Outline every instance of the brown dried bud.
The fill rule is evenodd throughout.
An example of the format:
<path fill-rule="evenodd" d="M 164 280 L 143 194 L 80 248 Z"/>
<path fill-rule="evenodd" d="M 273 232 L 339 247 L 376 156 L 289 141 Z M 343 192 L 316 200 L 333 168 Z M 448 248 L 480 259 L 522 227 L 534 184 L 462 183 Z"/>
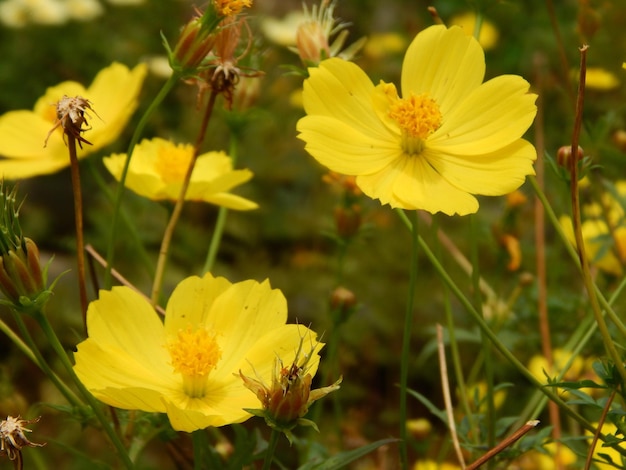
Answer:
<path fill-rule="evenodd" d="M 44 148 L 52 132 L 60 126 L 63 128 L 65 134 L 74 138 L 79 142 L 79 146 L 82 148 L 82 143 L 93 145 L 81 136 L 81 133 L 89 129 L 83 129 L 82 124 L 88 125 L 85 115 L 91 118 L 87 111 L 90 110 L 95 113 L 91 107 L 91 103 L 86 99 L 80 96 L 72 98 L 65 95 L 56 103 L 56 111 L 57 119 L 53 127 L 49 132 L 44 143 Z"/>
<path fill-rule="evenodd" d="M 565 168 L 570 168 L 571 162 L 571 146 L 563 146 L 558 149 L 557 154 L 557 164 Z M 583 160 L 584 156 L 584 152 L 582 147 L 578 146 L 577 161 Z"/>
<path fill-rule="evenodd" d="M 349 207 L 336 207 L 334 213 L 334 217 L 338 235 L 344 239 L 348 239 L 357 234 L 362 222 L 361 212 L 361 208 L 359 204 L 354 204 Z"/>
<path fill-rule="evenodd" d="M 25 435 L 25 432 L 33 432 L 24 426 L 40 421 L 40 417 L 32 420 L 22 420 L 18 415 L 17 419 L 8 415 L 6 419 L 0 422 L 0 455 L 7 455 L 9 460 L 21 462 L 22 459 L 21 452 L 22 447 L 41 447 L 46 444 L 35 443 L 28 440 Z"/>

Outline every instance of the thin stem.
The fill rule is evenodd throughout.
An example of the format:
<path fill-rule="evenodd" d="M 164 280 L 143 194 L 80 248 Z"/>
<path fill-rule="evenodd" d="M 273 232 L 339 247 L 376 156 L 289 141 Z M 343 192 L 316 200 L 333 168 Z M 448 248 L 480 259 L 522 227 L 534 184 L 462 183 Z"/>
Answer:
<path fill-rule="evenodd" d="M 442 389 L 446 413 L 448 421 L 448 426 L 457 458 L 462 469 L 465 469 L 465 462 L 457 434 L 451 396 L 450 389 L 444 343 L 443 336 L 443 328 L 438 323 L 436 326 L 438 351 Z"/>
<path fill-rule="evenodd" d="M 84 242 L 83 231 L 83 214 L 82 195 L 78 160 L 76 150 L 76 141 L 75 136 L 70 132 L 65 133 L 67 137 L 70 160 L 73 193 L 76 237 L 77 263 L 77 271 L 82 318 L 84 327 L 86 330 L 86 315 L 88 303 L 86 287 L 85 264 Z"/>
<path fill-rule="evenodd" d="M 583 111 L 586 70 L 586 52 L 589 46 L 584 46 L 580 49 L 581 57 L 578 97 L 576 105 L 576 116 L 571 144 L 570 175 L 570 182 L 572 209 L 572 219 L 577 248 L 582 272 L 583 282 L 587 291 L 592 310 L 606 349 L 623 381 L 626 381 L 626 369 L 613 341 L 602 313 L 591 274 L 583 236 L 578 183 L 578 148 Z"/>
<path fill-rule="evenodd" d="M 15 320 L 26 342 L 22 341 L 4 322 L 0 320 L 0 328 L 23 353 L 27 357 L 33 361 L 52 382 L 62 394 L 69 404 L 75 407 L 82 407 L 83 403 L 80 400 L 74 393 L 56 374 L 52 369 L 41 353 L 24 322 L 21 313 L 11 310 Z"/>
<path fill-rule="evenodd" d="M 539 390 L 550 399 L 557 403 L 567 414 L 581 425 L 585 429 L 595 433 L 595 428 L 588 420 L 571 408 L 553 391 L 537 380 L 533 375 L 517 358 L 499 339 L 455 283 L 440 263 L 423 239 L 418 234 L 419 240 L 419 246 L 431 263 L 441 278 L 480 328 L 492 342 L 494 346 L 511 364 L 515 369 L 535 386 Z M 397 211 L 407 228 L 412 231 L 412 223 L 403 212 Z M 611 447 L 622 455 L 626 455 L 626 450 L 616 445 Z M 606 436 L 602 435 L 599 437 L 605 442 Z"/>
<path fill-rule="evenodd" d="M 266 452 L 262 470 L 270 470 L 273 459 L 277 445 L 280 434 L 276 429 L 272 429 L 271 433 L 270 438 Z"/>
<path fill-rule="evenodd" d="M 202 272 L 205 273 L 210 272 L 213 268 L 221 241 L 229 209 L 220 205 L 214 231 L 211 239 L 207 256 Z M 238 138 L 236 134 L 230 136 L 229 154 L 234 169 L 238 156 Z"/>
<path fill-rule="evenodd" d="M 125 187 L 125 182 L 134 148 L 138 141 L 150 117 L 181 77 L 180 73 L 174 72 L 166 82 L 141 118 L 136 128 L 132 137 L 127 151 L 125 164 L 121 175 L 114 202 L 113 214 L 111 221 L 111 228 L 106 257 L 107 262 L 105 270 L 104 285 L 106 289 L 110 288 L 112 284 L 111 270 L 113 266 L 115 247 L 115 241 L 121 204 Z"/>
<path fill-rule="evenodd" d="M 69 359 L 63 347 L 43 312 L 37 312 L 34 316 L 59 359 L 76 386 L 87 402 L 90 406 L 94 414 L 116 450 L 125 467 L 129 470 L 134 470 L 134 463 L 129 458 L 127 450 L 102 411 L 100 404 L 84 385 L 77 376 Z"/>
<path fill-rule="evenodd" d="M 169 250 L 174 231 L 183 209 L 185 198 L 198 155 L 206 134 L 206 130 L 208 126 L 218 93 L 212 90 L 209 99 L 201 125 L 198 137 L 194 148 L 194 152 L 181 186 L 181 190 L 164 233 L 159 253 L 153 284 L 151 300 L 153 305 L 158 305 L 159 296 L 161 291 Z"/>
<path fill-rule="evenodd" d="M 417 212 L 413 210 L 412 215 L 413 218 L 411 228 L 411 254 L 409 259 L 410 265 L 409 283 L 402 342 L 400 380 L 400 445 L 402 468 L 406 470 L 408 467 L 408 447 L 407 414 L 408 367 L 410 359 L 410 342 L 413 323 L 415 288 L 417 279 L 418 267 L 418 242 L 419 238 L 418 231 L 418 223 Z M 403 212 L 399 211 L 398 212 L 406 216 Z"/>

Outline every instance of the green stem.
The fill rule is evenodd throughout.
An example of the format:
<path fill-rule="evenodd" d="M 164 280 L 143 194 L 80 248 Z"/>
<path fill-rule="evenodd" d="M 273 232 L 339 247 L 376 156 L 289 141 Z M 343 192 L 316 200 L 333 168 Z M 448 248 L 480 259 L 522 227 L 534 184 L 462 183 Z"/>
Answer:
<path fill-rule="evenodd" d="M 412 211 L 413 220 L 410 227 L 411 235 L 411 253 L 409 261 L 410 265 L 409 284 L 409 288 L 406 306 L 402 343 L 400 371 L 400 444 L 402 469 L 408 469 L 408 446 L 407 417 L 407 402 L 408 372 L 410 357 L 410 344 L 413 321 L 415 290 L 417 280 L 418 266 L 418 220 L 416 211 Z M 402 216 L 407 217 L 403 211 L 396 211 Z"/>
<path fill-rule="evenodd" d="M 26 342 L 22 341 L 4 322 L 0 320 L 0 328 L 23 353 L 27 357 L 37 365 L 42 371 L 52 382 L 62 394 L 69 404 L 75 407 L 79 408 L 84 405 L 69 387 L 57 376 L 43 356 L 29 332 L 22 318 L 22 314 L 12 309 L 14 319 Z"/>
<path fill-rule="evenodd" d="M 224 230 L 225 224 L 229 210 L 226 207 L 220 206 L 214 231 L 211 240 L 205 263 L 202 272 L 205 273 L 209 272 L 213 269 Z M 229 153 L 234 169 L 238 158 L 239 149 L 238 134 L 234 133 L 230 136 Z"/>
<path fill-rule="evenodd" d="M 271 470 L 271 464 L 273 460 L 278 441 L 280 434 L 276 429 L 272 429 L 269 442 L 267 448 L 263 465 L 262 470 Z"/>
<path fill-rule="evenodd" d="M 444 282 L 457 298 L 479 327 L 491 341 L 494 346 L 511 364 L 515 369 L 535 386 L 539 390 L 558 405 L 567 414 L 581 425 L 585 429 L 595 433 L 595 427 L 586 419 L 581 415 L 572 409 L 553 391 L 537 380 L 529 370 L 511 353 L 490 328 L 479 313 L 475 310 L 472 304 L 465 296 L 460 289 L 445 270 L 423 239 L 419 236 L 419 246 L 431 263 Z M 409 230 L 412 231 L 412 227 L 411 222 L 405 214 L 399 211 L 400 216 Z M 626 455 L 626 450 L 616 445 L 611 447 L 623 455 Z M 606 436 L 602 435 L 601 439 L 606 442 Z"/>
<path fill-rule="evenodd" d="M 40 311 L 33 315 L 39 324 L 53 349 L 64 367 L 76 386 L 87 402 L 91 407 L 93 412 L 96 417 L 115 448 L 126 469 L 130 470 L 134 470 L 134 464 L 130 459 L 127 450 L 109 422 L 103 412 L 99 402 L 95 398 L 86 388 L 77 376 L 67 355 L 56 334 L 44 314 Z"/>
<path fill-rule="evenodd" d="M 199 133 L 194 148 L 194 152 L 181 185 L 181 190 L 165 230 L 160 249 L 153 283 L 151 299 L 154 306 L 158 305 L 158 302 L 161 290 L 171 242 L 175 228 L 182 212 L 186 195 L 200 150 L 206 134 L 206 130 L 212 114 L 218 93 L 212 89 L 209 99 L 200 127 Z"/>
<path fill-rule="evenodd" d="M 223 463 L 214 452 L 214 451 L 209 442 L 207 431 L 204 429 L 200 429 L 192 432 L 193 452 L 193 459 L 194 457 L 193 466 L 194 470 L 211 469 L 218 469 L 224 467 Z"/>
<path fill-rule="evenodd" d="M 150 117 L 181 77 L 180 73 L 174 72 L 168 79 L 141 118 L 132 137 L 127 151 L 125 164 L 120 179 L 115 198 L 112 218 L 110 235 L 107 250 L 107 263 L 105 272 L 104 285 L 106 289 L 110 288 L 112 284 L 111 270 L 113 266 L 115 246 L 115 240 L 122 199 L 125 187 L 125 182 L 133 151 Z"/>
<path fill-rule="evenodd" d="M 494 370 L 490 342 L 483 332 L 481 332 L 481 343 L 484 360 L 484 366 L 487 388 L 486 396 L 487 410 L 486 422 L 487 426 L 487 447 L 492 449 L 495 445 L 495 425 L 496 421 L 494 399 Z M 470 241 L 472 272 L 471 276 L 474 295 L 474 304 L 476 309 L 484 319 L 484 313 L 482 307 L 483 302 L 480 287 L 479 250 L 478 243 L 479 237 L 476 217 L 473 213 L 470 217 Z M 490 460 L 487 465 L 491 468 L 493 464 Z"/>

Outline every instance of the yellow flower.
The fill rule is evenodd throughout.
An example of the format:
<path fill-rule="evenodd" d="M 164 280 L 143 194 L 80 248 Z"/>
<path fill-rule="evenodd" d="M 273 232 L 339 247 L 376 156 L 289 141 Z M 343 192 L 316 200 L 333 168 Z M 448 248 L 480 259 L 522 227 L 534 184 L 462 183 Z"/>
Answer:
<path fill-rule="evenodd" d="M 287 361 L 293 361 L 302 337 L 310 338 L 314 345 L 308 365 L 312 374 L 318 369 L 320 344 L 315 341 L 315 333 L 299 325 L 286 325 L 287 315 L 286 301 L 281 291 L 271 288 L 268 280 L 261 283 L 251 280 L 233 284 L 224 278 L 207 275 L 202 278 L 194 276 L 184 280 L 176 287 L 167 305 L 164 323 L 144 297 L 127 287 L 115 287 L 110 291 L 101 291 L 99 299 L 90 304 L 87 317 L 88 338 L 77 346 L 75 373 L 95 397 L 107 404 L 118 408 L 151 412 L 166 413 L 174 430 L 189 432 L 207 427 L 242 422 L 252 416 L 243 409 L 258 407 L 258 398 L 245 387 L 239 376 L 239 371 L 249 375 L 254 373 L 270 382 L 277 355 Z"/>
<path fill-rule="evenodd" d="M 176 144 L 160 138 L 154 138 L 150 140 L 144 140 L 134 148 L 126 180 L 126 186 L 138 194 L 153 200 L 177 200 L 180 194 L 182 183 L 194 151 L 191 144 Z M 186 195 L 186 200 L 203 201 L 237 210 L 248 210 L 258 208 L 257 204 L 242 197 L 227 192 L 252 178 L 252 172 L 248 170 L 233 170 L 231 158 L 222 152 L 210 152 L 198 156 Z M 126 154 L 116 154 L 104 158 L 103 163 L 119 182 L 126 158 Z"/>
<path fill-rule="evenodd" d="M 532 122 L 536 113 L 535 95 L 528 93 L 529 85 L 522 77 L 511 75 L 501 76 L 482 83 L 485 71 L 484 54 L 477 41 L 465 35 L 460 28 L 435 25 L 419 33 L 407 50 L 403 65 L 401 86 L 403 97 L 399 97 L 395 85 L 382 82 L 376 87 L 356 64 L 336 59 L 323 60 L 319 68 L 309 68 L 310 78 L 305 81 L 303 99 L 307 115 L 298 122 L 299 138 L 305 141 L 308 152 L 322 164 L 339 173 L 357 176 L 357 184 L 365 194 L 393 207 L 464 215 L 478 211 L 478 202 L 472 194 L 503 195 L 517 189 L 524 181 L 526 175 L 532 174 L 536 151 L 532 145 L 521 138 Z"/>
<path fill-rule="evenodd" d="M 622 456 L 614 447 L 605 446 L 602 440 L 598 440 L 594 450 L 594 458 L 598 460 L 595 464 L 595 468 L 602 470 L 606 470 L 615 469 L 617 466 L 606 463 L 599 463 L 602 462 L 607 462 L 606 458 L 602 457 L 602 454 L 608 456 L 611 461 L 619 465 L 622 461 Z M 605 422 L 602 427 L 601 433 L 606 434 L 611 434 L 621 439 L 622 434 L 612 422 Z M 591 437 L 593 435 L 588 431 L 584 431 L 587 436 Z M 596 428 L 599 423 L 593 423 Z M 624 446 L 620 444 L 619 448 L 624 448 Z"/>
<path fill-rule="evenodd" d="M 495 47 L 499 38 L 499 33 L 495 26 L 489 20 L 483 20 L 478 39 L 480 44 L 484 50 L 489 50 Z M 476 20 L 476 14 L 473 12 L 466 12 L 455 16 L 448 22 L 452 25 L 456 25 L 461 27 L 467 35 L 473 36 Z"/>
<path fill-rule="evenodd" d="M 0 156 L 6 157 L 0 160 L 0 176 L 9 179 L 27 178 L 56 172 L 70 165 L 68 153 L 63 137 L 63 131 L 60 126 L 50 137 L 44 148 L 44 142 L 56 119 L 54 105 L 65 95 L 71 97 L 79 95 L 89 101 L 97 115 L 90 119 L 86 139 L 93 144 L 77 149 L 78 157 L 82 158 L 104 147 L 117 139 L 137 106 L 137 100 L 147 69 L 143 63 L 131 70 L 119 63 L 114 64 L 100 71 L 87 90 L 79 82 L 67 81 L 48 89 L 43 97 L 38 99 L 32 111 L 26 110 L 10 111 L 0 117 Z"/>
<path fill-rule="evenodd" d="M 587 89 L 590 89 L 600 91 L 609 91 L 614 90 L 620 85 L 620 81 L 615 74 L 601 67 L 587 67 L 586 72 L 585 84 Z M 573 72 L 572 75 L 576 78 L 578 78 L 578 72 Z"/>
<path fill-rule="evenodd" d="M 426 460 L 420 460 L 416 462 L 413 467 L 413 470 L 456 470 L 461 468 L 458 465 L 446 462 L 438 463 L 433 460 L 428 459 Z"/>
<path fill-rule="evenodd" d="M 623 272 L 623 267 L 626 262 L 626 225 L 624 221 L 624 211 L 621 203 L 614 198 L 610 193 L 606 192 L 602 197 L 602 204 L 590 204 L 583 207 L 584 220 L 581 227 L 587 258 L 599 269 L 609 274 L 621 276 Z M 562 215 L 559 220 L 567 237 L 572 244 L 576 244 L 571 217 Z M 614 184 L 616 193 L 623 198 L 626 194 L 626 181 L 620 181 Z"/>

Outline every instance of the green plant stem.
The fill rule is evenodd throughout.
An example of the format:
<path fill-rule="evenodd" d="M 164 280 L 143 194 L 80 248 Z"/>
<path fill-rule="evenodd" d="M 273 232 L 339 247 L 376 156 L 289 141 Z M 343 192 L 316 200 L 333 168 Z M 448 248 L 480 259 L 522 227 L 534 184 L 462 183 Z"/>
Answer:
<path fill-rule="evenodd" d="M 193 155 L 182 183 L 180 193 L 175 205 L 164 233 L 160 249 L 153 283 L 151 299 L 154 306 L 158 305 L 158 302 L 161 290 L 171 242 L 175 228 L 182 212 L 185 200 L 185 196 L 187 192 L 198 155 L 206 134 L 206 130 L 212 114 L 218 93 L 212 89 L 202 121 L 194 149 Z"/>
<path fill-rule="evenodd" d="M 76 375 L 72 365 L 64 349 L 54 331 L 43 312 L 40 311 L 32 315 L 40 326 L 53 349 L 72 380 L 91 408 L 96 417 L 115 448 L 125 468 L 129 470 L 134 470 L 134 465 L 129 456 L 127 450 L 109 422 L 103 412 L 99 402 L 95 398 L 87 389 Z"/>
<path fill-rule="evenodd" d="M 472 304 L 467 298 L 445 270 L 423 239 L 419 236 L 419 247 L 429 260 L 441 278 L 451 291 L 457 298 L 479 327 L 491 341 L 494 346 L 511 364 L 515 369 L 535 386 L 539 390 L 550 399 L 556 403 L 568 415 L 577 422 L 585 429 L 594 432 L 596 428 L 585 418 L 567 405 L 557 394 L 536 379 L 530 371 L 511 353 L 490 328 L 479 313 L 475 310 Z M 412 231 L 411 222 L 403 212 L 398 211 L 407 228 Z M 616 445 L 611 447 L 621 454 L 626 456 L 626 450 Z M 606 435 L 601 435 L 601 440 L 606 441 Z"/>
<path fill-rule="evenodd" d="M 213 232 L 204 266 L 202 272 L 203 274 L 211 271 L 213 268 L 221 241 L 229 209 L 220 205 L 214 231 Z M 238 152 L 239 148 L 237 135 L 233 134 L 230 138 L 229 150 L 229 154 L 234 168 L 238 158 Z"/>
<path fill-rule="evenodd" d="M 154 271 L 154 263 L 148 254 L 141 241 L 137 228 L 132 222 L 128 212 L 122 207 L 120 207 L 120 216 L 124 224 L 127 228 L 133 243 L 135 252 L 139 257 L 147 272 L 150 276 Z M 115 199 L 115 194 L 106 182 L 91 160 L 87 159 L 85 163 L 98 187 L 109 201 L 114 205 Z"/>
<path fill-rule="evenodd" d="M 486 418 L 487 428 L 487 445 L 490 449 L 495 446 L 495 425 L 496 421 L 494 399 L 494 375 L 490 341 L 481 330 L 481 345 L 483 353 L 487 390 L 486 392 L 487 414 Z M 476 309 L 484 319 L 484 313 L 482 307 L 483 301 L 480 288 L 479 250 L 479 246 L 478 222 L 476 217 L 473 213 L 470 217 L 470 242 L 472 271 L 471 275 L 474 297 L 474 304 Z M 492 468 L 493 463 L 490 460 L 487 467 Z"/>
<path fill-rule="evenodd" d="M 111 228 L 106 257 L 107 262 L 105 270 L 104 285 L 106 289 L 110 288 L 112 284 L 111 270 L 114 262 L 115 242 L 116 234 L 121 205 L 125 187 L 125 183 L 133 151 L 150 117 L 181 77 L 180 73 L 174 72 L 165 83 L 147 109 L 141 118 L 132 136 L 126 155 L 126 159 L 117 190 L 115 198 L 111 223 Z"/>
<path fill-rule="evenodd" d="M 555 213 L 545 195 L 541 190 L 536 180 L 533 176 L 529 176 L 528 179 L 536 195 L 540 199 L 549 218 L 555 230 L 563 242 L 563 245 L 578 269 L 582 271 L 579 257 L 577 252 L 565 233 Z M 609 319 L 618 329 L 621 335 L 626 337 L 626 327 L 604 296 L 600 289 L 594 283 L 594 287 L 597 298 Z"/>
<path fill-rule="evenodd" d="M 280 434 L 276 429 L 272 429 L 269 442 L 267 448 L 263 465 L 262 470 L 270 470 Z"/>
<path fill-rule="evenodd" d="M 73 194 L 76 238 L 77 272 L 82 319 L 84 328 L 86 329 L 86 316 L 88 303 L 86 287 L 84 242 L 83 231 L 83 214 L 82 195 L 80 178 L 79 165 L 76 150 L 76 137 L 70 132 L 66 132 L 70 160 L 71 174 Z"/>
<path fill-rule="evenodd" d="M 223 463 L 216 454 L 213 448 L 211 447 L 206 429 L 200 429 L 192 432 L 193 452 L 193 466 L 194 470 L 210 469 L 210 470 L 222 468 L 224 466 Z"/>
<path fill-rule="evenodd" d="M 407 419 L 407 400 L 408 378 L 408 369 L 410 358 L 410 344 L 413 321 L 415 292 L 415 288 L 417 280 L 418 266 L 418 220 L 416 211 L 412 211 L 412 223 L 410 227 L 411 235 L 411 254 L 409 259 L 410 267 L 409 282 L 404 324 L 402 343 L 400 372 L 400 447 L 402 468 L 406 470 L 408 467 L 408 442 Z M 396 211 L 406 217 L 403 211 Z"/>
<path fill-rule="evenodd" d="M 13 332 L 4 322 L 0 320 L 0 328 L 23 353 L 27 357 L 37 365 L 42 371 L 52 382 L 64 397 L 70 405 L 79 408 L 84 405 L 74 393 L 56 374 L 49 365 L 41 353 L 24 322 L 21 313 L 11 309 L 15 321 L 23 336 L 26 343 Z"/>
<path fill-rule="evenodd" d="M 612 360 L 623 381 L 626 382 L 626 369 L 613 341 L 602 313 L 591 274 L 583 236 L 578 183 L 578 146 L 583 112 L 586 69 L 586 57 L 587 45 L 580 48 L 581 58 L 578 98 L 576 104 L 576 115 L 571 144 L 570 173 L 570 181 L 572 212 L 572 220 L 583 280 L 594 316 L 605 347 L 609 356 Z"/>

